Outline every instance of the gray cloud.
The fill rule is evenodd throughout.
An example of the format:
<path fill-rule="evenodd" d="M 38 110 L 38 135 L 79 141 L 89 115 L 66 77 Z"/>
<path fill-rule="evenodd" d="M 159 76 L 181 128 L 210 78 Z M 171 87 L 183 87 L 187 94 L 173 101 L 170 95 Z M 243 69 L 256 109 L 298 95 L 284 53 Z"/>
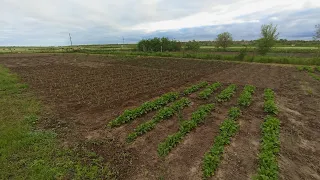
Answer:
<path fill-rule="evenodd" d="M 164 36 L 181 40 L 189 40 L 193 39 L 202 40 L 213 40 L 217 34 L 226 31 L 232 32 L 234 39 L 254 39 L 259 37 L 260 25 L 271 22 L 278 25 L 281 38 L 294 39 L 311 39 L 314 25 L 319 23 L 320 11 L 320 4 L 317 0 L 301 1 L 284 1 L 279 2 L 274 0 L 269 1 L 237 0 L 217 1 L 203 0 L 193 1 L 189 0 L 185 1 L 179 0 L 175 1 L 167 0 L 143 0 L 139 1 L 131 0 L 120 0 L 116 1 L 104 0 L 44 0 L 40 1 L 36 0 L 1 0 L 0 15 L 0 45 L 69 45 L 68 33 L 71 33 L 75 44 L 110 43 L 121 43 L 124 36 L 127 43 L 134 43 L 144 38 L 148 38 L 156 36 Z M 270 4 L 268 7 L 252 9 L 258 3 Z"/>

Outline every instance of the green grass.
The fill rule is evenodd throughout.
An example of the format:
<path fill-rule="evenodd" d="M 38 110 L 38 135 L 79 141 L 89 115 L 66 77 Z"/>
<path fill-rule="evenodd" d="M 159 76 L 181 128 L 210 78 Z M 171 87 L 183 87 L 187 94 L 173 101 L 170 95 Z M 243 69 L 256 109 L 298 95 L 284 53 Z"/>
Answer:
<path fill-rule="evenodd" d="M 213 60 L 239 61 L 248 62 L 271 63 L 285 64 L 308 65 L 320 65 L 320 57 L 316 56 L 319 50 L 314 47 L 276 47 L 272 48 L 271 52 L 266 56 L 262 56 L 255 54 L 255 56 L 248 55 L 243 58 L 239 59 L 239 56 L 234 54 L 230 55 L 223 54 L 215 54 L 211 52 L 221 51 L 211 47 L 201 48 L 199 52 L 179 51 L 181 52 L 139 52 L 135 50 L 136 45 L 132 45 L 124 45 L 122 48 L 121 45 L 91 45 L 85 46 L 83 45 L 79 46 L 49 47 L 14 47 L 10 48 L 6 47 L 0 48 L 0 54 L 15 53 L 75 53 L 98 54 L 107 54 L 121 56 L 127 56 L 131 57 L 142 56 L 174 57 L 181 58 L 191 58 Z M 244 47 L 231 47 L 226 50 L 229 52 L 239 52 Z M 310 57 L 294 57 L 294 54 L 289 53 L 305 53 L 310 54 Z M 248 52 L 255 51 L 254 47 L 248 47 Z"/>
<path fill-rule="evenodd" d="M 66 149 L 59 146 L 55 133 L 47 131 L 37 130 L 33 125 L 39 120 L 38 115 L 41 110 L 41 104 L 26 90 L 28 86 L 24 84 L 19 83 L 19 79 L 16 75 L 12 74 L 5 68 L 0 65 L 0 179 L 112 179 L 112 174 L 107 165 L 103 164 L 103 159 L 90 151 L 84 150 Z"/>

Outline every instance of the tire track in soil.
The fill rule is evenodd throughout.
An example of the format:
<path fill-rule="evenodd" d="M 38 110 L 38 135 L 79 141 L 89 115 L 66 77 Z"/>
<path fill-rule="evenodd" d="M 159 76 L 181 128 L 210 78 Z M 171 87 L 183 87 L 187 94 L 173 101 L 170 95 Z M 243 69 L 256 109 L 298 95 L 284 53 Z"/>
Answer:
<path fill-rule="evenodd" d="M 231 138 L 231 143 L 225 147 L 225 149 L 221 163 L 216 173 L 213 177 L 208 179 L 219 179 L 223 180 L 230 179 L 230 180 L 237 179 L 241 180 L 250 179 L 256 172 L 258 165 L 258 157 L 261 135 L 261 131 L 260 127 L 262 123 L 265 116 L 263 109 L 263 89 L 257 89 L 253 96 L 252 103 L 248 108 L 242 109 L 242 116 L 238 120 L 239 126 L 239 132 L 235 136 Z"/>
<path fill-rule="evenodd" d="M 278 93 L 279 98 L 275 98 L 280 109 L 280 113 L 279 115 L 281 123 L 280 136 L 280 154 L 279 158 L 280 174 L 280 179 L 289 180 L 299 180 L 301 179 L 320 180 L 320 166 L 319 162 L 320 156 L 320 141 L 319 137 L 320 131 L 320 98 L 319 94 L 320 90 L 320 83 L 310 77 L 307 73 L 299 72 L 295 72 L 291 75 L 292 79 L 289 83 L 283 85 L 282 89 L 284 90 Z M 308 92 L 308 89 L 311 89 L 312 93 Z"/>

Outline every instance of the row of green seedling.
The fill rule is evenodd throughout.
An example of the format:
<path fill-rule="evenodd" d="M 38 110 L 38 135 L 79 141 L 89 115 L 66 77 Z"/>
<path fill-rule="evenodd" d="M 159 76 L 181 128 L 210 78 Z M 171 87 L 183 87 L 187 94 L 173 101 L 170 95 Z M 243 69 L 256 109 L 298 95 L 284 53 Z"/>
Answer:
<path fill-rule="evenodd" d="M 231 144 L 230 143 L 231 137 L 233 137 L 236 133 L 238 131 L 239 127 L 236 121 L 239 117 L 241 113 L 241 110 L 237 107 L 233 107 L 229 110 L 228 115 L 228 117 L 223 122 L 220 126 L 220 130 L 219 135 L 215 138 L 213 146 L 210 149 L 204 156 L 203 161 L 202 168 L 203 172 L 203 176 L 205 179 L 209 177 L 213 176 L 219 165 L 221 161 L 223 154 L 225 145 Z"/>
<path fill-rule="evenodd" d="M 195 112 L 193 112 L 190 120 L 182 121 L 179 128 L 179 131 L 174 134 L 170 135 L 166 138 L 164 142 L 160 143 L 157 150 L 159 156 L 163 157 L 169 154 L 169 152 L 181 142 L 183 138 L 184 137 L 192 130 L 196 128 L 200 123 L 204 122 L 205 119 L 210 113 L 214 108 L 214 104 L 206 104 L 208 105 L 203 105 L 198 108 Z"/>
<path fill-rule="evenodd" d="M 230 85 L 219 94 L 216 98 L 217 101 L 220 102 L 224 102 L 230 100 L 233 95 L 234 95 L 236 90 L 236 85 L 234 84 L 232 84 Z"/>
<path fill-rule="evenodd" d="M 138 126 L 134 131 L 135 132 L 130 133 L 127 138 L 127 141 L 130 142 L 134 141 L 137 137 L 142 135 L 150 131 L 155 128 L 156 124 L 157 124 L 163 120 L 168 119 L 175 115 L 175 114 L 191 104 L 191 101 L 187 98 L 182 98 L 179 100 L 172 103 L 169 107 L 165 107 L 159 110 L 157 113 L 151 120 L 144 123 Z"/>
<path fill-rule="evenodd" d="M 256 88 L 254 86 L 250 85 L 247 85 L 245 86 L 243 91 L 238 99 L 238 105 L 242 107 L 246 107 L 250 106 L 250 105 L 252 101 L 252 96 L 254 93 Z"/>
<path fill-rule="evenodd" d="M 208 99 L 211 94 L 219 88 L 221 87 L 221 83 L 220 82 L 216 82 L 216 83 L 210 85 L 205 89 L 198 94 L 198 98 L 203 99 Z"/>
<path fill-rule="evenodd" d="M 262 138 L 261 147 L 259 155 L 259 165 L 258 172 L 254 179 L 259 180 L 266 180 L 264 179 L 276 180 L 278 179 L 279 169 L 277 160 L 277 156 L 279 152 L 280 146 L 280 120 L 274 116 L 268 115 L 265 119 L 263 124 L 262 125 Z"/>
<path fill-rule="evenodd" d="M 277 156 L 279 152 L 280 148 L 280 120 L 274 116 L 278 111 L 277 107 L 274 102 L 274 97 L 275 99 L 274 92 L 270 89 L 266 89 L 264 95 L 265 101 L 265 105 L 264 109 L 269 115 L 265 119 L 262 125 L 262 136 L 261 147 L 259 155 L 259 165 L 258 172 L 254 179 L 260 180 L 269 179 L 276 180 L 278 179 L 279 169 L 277 160 Z"/>
<path fill-rule="evenodd" d="M 316 71 L 320 72 L 320 66 L 315 67 L 309 66 L 299 66 L 296 68 L 300 71 L 306 71 L 312 73 Z"/>
<path fill-rule="evenodd" d="M 202 88 L 206 87 L 208 84 L 206 81 L 203 81 L 197 84 L 187 88 L 183 91 L 183 95 L 189 95 L 197 91 Z"/>
<path fill-rule="evenodd" d="M 275 98 L 274 92 L 273 90 L 268 88 L 269 89 L 265 89 L 264 94 L 264 110 L 265 112 L 270 114 L 275 115 L 278 113 L 278 109 L 275 102 L 274 98 Z"/>
<path fill-rule="evenodd" d="M 320 72 L 320 66 L 315 67 L 307 66 L 298 66 L 298 68 L 297 66 L 298 70 L 303 71 L 307 71 L 310 76 L 315 79 L 319 81 L 320 81 L 320 76 L 316 75 L 315 72 L 316 71 Z"/>
<path fill-rule="evenodd" d="M 313 78 L 319 81 L 320 81 L 320 76 L 319 76 L 314 73 L 310 73 L 309 71 L 309 75 Z"/>
<path fill-rule="evenodd" d="M 130 122 L 139 117 L 153 110 L 156 110 L 161 108 L 169 103 L 174 101 L 179 97 L 179 93 L 173 92 L 169 92 L 171 93 L 167 93 L 156 99 L 152 101 L 149 101 L 144 103 L 140 106 L 136 108 L 128 110 L 125 110 L 120 116 L 113 120 L 108 124 L 111 127 L 116 127 L 126 123 Z"/>

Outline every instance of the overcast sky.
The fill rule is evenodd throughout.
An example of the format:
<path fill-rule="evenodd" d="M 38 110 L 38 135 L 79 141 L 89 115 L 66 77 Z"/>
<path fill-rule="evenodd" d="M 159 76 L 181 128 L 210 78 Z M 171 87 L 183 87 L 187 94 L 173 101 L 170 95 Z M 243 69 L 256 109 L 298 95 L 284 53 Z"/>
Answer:
<path fill-rule="evenodd" d="M 320 23 L 320 0 L 0 0 L 0 46 L 15 45 L 69 45 L 68 33 L 71 33 L 74 44 L 122 43 L 122 36 L 126 43 L 134 43 L 144 38 L 165 36 L 183 41 L 195 39 L 200 40 L 214 40 L 217 34 L 226 31 L 231 32 L 235 40 L 249 40 L 258 38 L 261 25 L 271 22 L 278 25 L 281 38 L 311 40 L 314 33 L 314 26 Z"/>

